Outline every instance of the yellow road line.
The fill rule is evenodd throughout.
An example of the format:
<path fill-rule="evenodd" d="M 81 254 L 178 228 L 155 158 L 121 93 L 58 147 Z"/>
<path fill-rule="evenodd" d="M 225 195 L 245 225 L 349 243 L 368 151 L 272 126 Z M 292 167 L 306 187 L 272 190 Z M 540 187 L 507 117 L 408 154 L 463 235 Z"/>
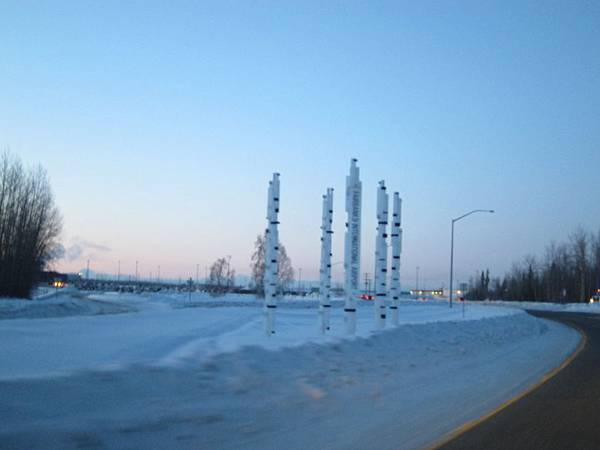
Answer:
<path fill-rule="evenodd" d="M 576 350 L 559 366 L 545 374 L 538 382 L 522 393 L 506 401 L 495 409 L 481 417 L 465 423 L 447 434 L 426 448 L 426 450 L 436 450 L 485 421 L 494 416 L 509 406 L 518 401 L 538 388 L 543 384 L 553 377 L 570 364 L 586 346 L 588 338 L 585 332 L 577 325 L 570 323 L 569 326 L 577 329 L 581 336 L 581 340 Z"/>

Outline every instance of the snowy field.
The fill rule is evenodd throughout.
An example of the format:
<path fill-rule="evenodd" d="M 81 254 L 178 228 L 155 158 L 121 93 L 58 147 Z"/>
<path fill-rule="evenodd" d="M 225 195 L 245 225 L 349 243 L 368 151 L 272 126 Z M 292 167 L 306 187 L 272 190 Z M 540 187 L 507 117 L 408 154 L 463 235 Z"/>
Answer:
<path fill-rule="evenodd" d="M 303 299 L 282 301 L 277 311 L 277 335 L 268 338 L 263 334 L 261 301 L 240 295 L 216 299 L 197 294 L 189 301 L 186 294 L 119 295 L 70 292 L 39 301 L 0 301 L 0 405 L 0 441 L 10 448 L 163 448 L 192 449 L 421 448 L 466 421 L 476 418 L 532 384 L 567 357 L 578 346 L 579 334 L 564 326 L 529 316 L 519 309 L 469 304 L 463 320 L 460 309 L 433 302 L 403 301 L 400 308 L 401 326 L 373 333 L 372 302 L 359 302 L 357 336 L 351 339 L 343 335 L 342 301 L 333 301 L 331 333 L 324 337 L 317 330 L 316 301 Z"/>

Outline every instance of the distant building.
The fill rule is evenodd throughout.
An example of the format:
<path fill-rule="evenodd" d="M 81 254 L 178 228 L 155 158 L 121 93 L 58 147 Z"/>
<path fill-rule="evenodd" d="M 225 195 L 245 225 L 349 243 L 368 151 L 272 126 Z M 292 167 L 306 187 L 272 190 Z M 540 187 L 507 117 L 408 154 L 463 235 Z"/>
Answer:
<path fill-rule="evenodd" d="M 453 290 L 453 297 L 457 299 L 461 297 L 464 297 L 467 291 L 468 290 L 463 288 L 463 284 L 461 284 L 461 288 Z M 450 290 L 446 288 L 444 289 L 443 290 L 443 296 L 445 297 L 449 297 L 450 291 Z"/>
<path fill-rule="evenodd" d="M 67 281 L 71 283 L 76 282 L 78 282 L 82 280 L 82 278 L 81 274 L 77 273 L 68 273 L 67 275 L 66 273 L 67 279 Z"/>
<path fill-rule="evenodd" d="M 426 289 L 416 289 L 410 290 L 410 294 L 414 296 L 435 297 L 441 297 L 445 294 L 443 288 L 439 288 L 441 289 L 434 289 L 430 290 Z"/>
<path fill-rule="evenodd" d="M 58 280 L 63 282 L 67 282 L 68 278 L 67 274 L 57 272 L 53 271 L 43 271 L 40 275 L 39 281 L 42 283 L 52 283 Z"/>

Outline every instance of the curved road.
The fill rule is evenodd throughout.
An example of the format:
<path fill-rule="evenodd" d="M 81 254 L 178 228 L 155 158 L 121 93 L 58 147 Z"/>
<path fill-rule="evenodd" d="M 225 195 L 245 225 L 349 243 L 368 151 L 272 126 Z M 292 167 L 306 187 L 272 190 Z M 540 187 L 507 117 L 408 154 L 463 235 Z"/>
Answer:
<path fill-rule="evenodd" d="M 600 315 L 574 313 L 527 311 L 533 315 L 554 320 L 576 327 L 587 335 L 587 344 L 574 360 L 556 375 L 519 400 L 467 431 L 437 448 L 446 450 L 463 449 L 480 449 L 493 450 L 522 449 L 526 450 L 549 449 L 564 450 L 568 449 L 587 450 L 600 449 Z"/>

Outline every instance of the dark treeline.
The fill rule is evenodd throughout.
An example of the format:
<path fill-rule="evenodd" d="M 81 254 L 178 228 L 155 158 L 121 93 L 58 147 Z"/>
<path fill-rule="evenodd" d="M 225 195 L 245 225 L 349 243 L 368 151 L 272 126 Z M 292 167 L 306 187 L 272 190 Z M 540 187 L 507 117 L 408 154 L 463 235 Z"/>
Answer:
<path fill-rule="evenodd" d="M 527 256 L 519 263 L 514 264 L 510 272 L 505 275 L 503 279 L 498 278 L 490 279 L 489 271 L 482 272 L 471 280 L 467 298 L 476 300 L 491 299 L 566 302 L 587 302 L 590 298 L 600 287 L 600 230 L 595 234 L 579 229 L 569 236 L 568 242 L 560 244 L 551 243 L 546 249 L 545 255 L 541 258 Z"/>
<path fill-rule="evenodd" d="M 47 176 L 43 169 L 26 170 L 17 158 L 5 153 L 0 156 L 0 297 L 13 297 L 24 298 L 29 297 L 31 290 L 44 268 L 60 248 L 56 242 L 61 229 L 61 220 L 57 209 L 54 205 L 52 194 Z"/>

